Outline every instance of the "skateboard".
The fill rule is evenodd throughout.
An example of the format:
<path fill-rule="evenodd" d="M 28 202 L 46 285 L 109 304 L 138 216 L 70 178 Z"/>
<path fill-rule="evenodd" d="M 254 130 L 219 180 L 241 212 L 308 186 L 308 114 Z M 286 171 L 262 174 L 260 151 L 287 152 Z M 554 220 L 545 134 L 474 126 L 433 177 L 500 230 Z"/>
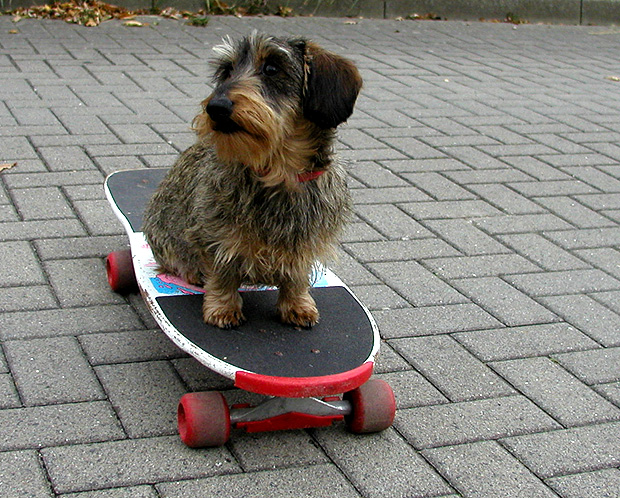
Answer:
<path fill-rule="evenodd" d="M 164 333 L 182 350 L 213 371 L 232 380 L 237 388 L 265 396 L 265 400 L 256 406 L 244 405 L 229 406 L 221 392 L 188 393 L 181 398 L 178 407 L 178 428 L 182 441 L 190 447 L 221 446 L 229 439 L 232 427 L 252 432 L 323 427 L 342 420 L 352 433 L 378 432 L 391 426 L 395 413 L 395 399 L 392 389 L 383 380 L 370 379 L 380 342 L 378 329 L 370 313 L 343 282 L 330 270 L 317 264 L 313 271 L 311 291 L 321 315 L 319 323 L 308 330 L 281 323 L 276 314 L 277 289 L 272 287 L 242 287 L 245 323 L 233 329 L 224 330 L 203 323 L 201 309 L 204 290 L 174 276 L 160 273 L 151 250 L 141 229 L 143 213 L 148 201 L 168 170 L 163 168 L 118 171 L 107 177 L 104 188 L 112 209 L 127 231 L 130 249 L 111 253 L 106 259 L 108 282 L 114 291 L 124 293 L 139 290 L 149 310 Z"/>

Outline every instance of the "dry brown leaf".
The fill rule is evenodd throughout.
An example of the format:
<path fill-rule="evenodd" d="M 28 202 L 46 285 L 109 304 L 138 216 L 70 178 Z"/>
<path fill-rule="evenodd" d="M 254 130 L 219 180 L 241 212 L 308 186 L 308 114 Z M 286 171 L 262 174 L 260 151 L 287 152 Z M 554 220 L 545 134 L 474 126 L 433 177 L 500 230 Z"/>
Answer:
<path fill-rule="evenodd" d="M 10 169 L 16 166 L 17 164 L 17 162 L 12 162 L 14 163 L 0 163 L 0 172 Z"/>

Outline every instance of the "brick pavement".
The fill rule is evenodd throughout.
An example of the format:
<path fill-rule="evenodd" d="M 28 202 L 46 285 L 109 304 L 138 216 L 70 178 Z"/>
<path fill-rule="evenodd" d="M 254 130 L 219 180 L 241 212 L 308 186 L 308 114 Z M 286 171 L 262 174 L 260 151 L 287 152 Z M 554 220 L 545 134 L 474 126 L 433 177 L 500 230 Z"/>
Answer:
<path fill-rule="evenodd" d="M 0 174 L 0 341 L 0 496 L 99 498 L 218 496 L 510 497 L 617 498 L 620 485 L 620 84 L 611 77 L 620 77 L 620 31 L 612 28 L 384 21 L 298 18 L 213 19 L 206 29 L 150 18 L 151 27 L 129 28 L 113 21 L 94 29 L 34 20 L 14 24 L 0 16 L 0 162 L 17 166 Z M 340 133 L 339 150 L 351 163 L 350 174 L 357 215 L 344 240 L 337 271 L 373 310 L 385 340 L 377 373 L 396 390 L 399 411 L 393 428 L 375 436 L 351 436 L 341 428 L 256 435 L 236 434 L 224 448 L 197 451 L 184 448 L 175 434 L 174 411 L 177 398 L 186 390 L 225 389 L 231 400 L 244 398 L 225 381 L 178 352 L 156 328 L 138 296 L 120 297 L 107 290 L 102 257 L 127 243 L 121 227 L 111 216 L 101 188 L 104 175 L 117 169 L 168 165 L 193 139 L 188 125 L 209 90 L 207 59 L 211 48 L 224 34 L 239 35 L 254 29 L 281 35 L 305 35 L 356 60 L 366 81 L 356 112 Z"/>

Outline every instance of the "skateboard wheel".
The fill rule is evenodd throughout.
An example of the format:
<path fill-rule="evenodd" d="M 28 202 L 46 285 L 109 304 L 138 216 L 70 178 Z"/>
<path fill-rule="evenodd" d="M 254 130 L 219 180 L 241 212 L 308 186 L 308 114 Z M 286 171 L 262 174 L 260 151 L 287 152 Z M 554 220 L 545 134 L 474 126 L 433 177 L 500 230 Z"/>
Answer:
<path fill-rule="evenodd" d="M 229 440 L 231 425 L 229 408 L 223 395 L 218 392 L 199 392 L 185 394 L 181 399 L 178 406 L 178 428 L 181 439 L 188 446 L 194 448 L 222 446 Z"/>
<path fill-rule="evenodd" d="M 131 251 L 129 250 L 111 252 L 106 259 L 106 271 L 109 284 L 112 290 L 119 293 L 126 292 L 131 292 L 137 288 L 137 283 L 133 265 Z"/>
<path fill-rule="evenodd" d="M 377 379 L 371 379 L 363 385 L 345 394 L 343 398 L 351 403 L 351 414 L 345 417 L 345 423 L 350 431 L 357 434 L 377 432 L 387 429 L 391 426 L 395 416 L 396 406 L 394 394 L 391 388 L 385 381 Z"/>

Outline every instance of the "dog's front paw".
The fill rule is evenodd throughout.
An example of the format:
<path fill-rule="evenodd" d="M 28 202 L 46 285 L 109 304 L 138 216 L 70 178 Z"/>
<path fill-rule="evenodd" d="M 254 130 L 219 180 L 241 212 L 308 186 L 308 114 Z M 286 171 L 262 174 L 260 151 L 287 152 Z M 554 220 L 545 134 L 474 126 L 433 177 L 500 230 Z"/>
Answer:
<path fill-rule="evenodd" d="M 319 313 L 315 306 L 307 306 L 305 307 L 292 307 L 285 310 L 281 308 L 280 312 L 281 320 L 285 323 L 304 328 L 309 328 L 317 324 L 319 319 Z"/>
<path fill-rule="evenodd" d="M 208 313 L 203 313 L 203 318 L 206 323 L 222 329 L 228 329 L 236 327 L 242 324 L 246 320 L 243 314 L 240 310 L 223 308 L 213 310 Z"/>
<path fill-rule="evenodd" d="M 203 299 L 202 309 L 203 319 L 205 323 L 224 329 L 229 329 L 241 325 L 245 320 L 242 310 L 242 299 L 237 291 L 230 293 L 219 292 L 212 290 L 206 292 Z"/>

